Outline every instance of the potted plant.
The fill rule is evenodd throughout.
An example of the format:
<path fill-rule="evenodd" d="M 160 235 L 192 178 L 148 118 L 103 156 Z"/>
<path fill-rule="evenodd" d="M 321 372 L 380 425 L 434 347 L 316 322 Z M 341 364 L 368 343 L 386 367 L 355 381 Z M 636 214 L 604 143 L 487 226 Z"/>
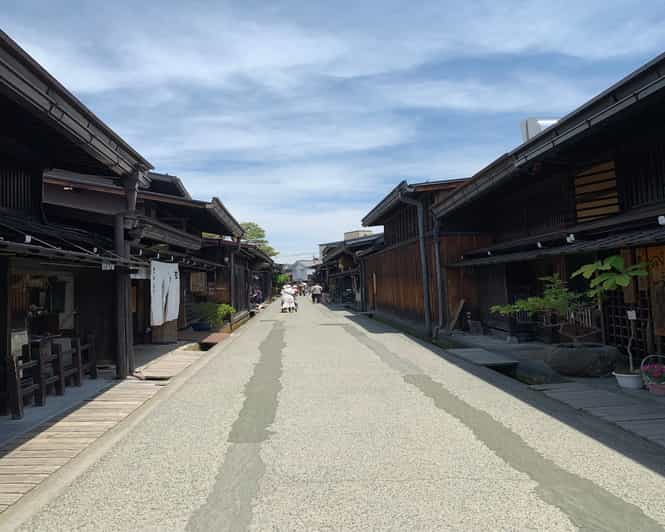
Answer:
<path fill-rule="evenodd" d="M 554 370 L 563 375 L 585 377 L 606 375 L 613 369 L 618 353 L 615 348 L 592 342 L 582 342 L 581 339 L 597 334 L 599 329 L 591 324 L 593 302 L 586 293 L 578 293 L 570 290 L 558 274 L 540 278 L 544 283 L 542 295 L 518 300 L 513 305 L 493 306 L 490 311 L 515 317 L 527 315 L 532 318 L 537 315 L 542 326 L 559 332 L 559 335 L 571 338 L 571 342 L 555 344 L 547 353 L 544 361 Z M 590 319 L 580 319 L 581 315 Z"/>
<path fill-rule="evenodd" d="M 596 299 L 600 311 L 602 307 L 602 298 L 607 292 L 628 287 L 636 277 L 643 277 L 647 275 L 646 264 L 642 263 L 626 267 L 623 257 L 619 255 L 614 255 L 583 266 L 573 273 L 571 278 L 581 276 L 590 281 L 590 288 L 587 292 L 588 296 Z M 630 323 L 631 333 L 627 348 L 629 364 L 627 368 L 616 368 L 613 373 L 620 387 L 632 389 L 640 389 L 643 385 L 642 376 L 635 367 L 632 350 L 635 333 L 635 325 L 636 315 L 635 311 L 628 311 L 628 318 Z"/>
<path fill-rule="evenodd" d="M 641 365 L 641 374 L 648 390 L 653 394 L 665 396 L 665 356 L 661 355 L 650 355 L 645 357 Z"/>
<path fill-rule="evenodd" d="M 213 329 L 216 330 L 220 329 L 226 321 L 230 321 L 231 317 L 235 312 L 234 307 L 226 304 L 219 304 L 212 302 L 205 302 L 201 303 L 197 303 L 193 305 L 193 312 L 197 320 L 192 326 L 193 330 L 204 331 Z"/>

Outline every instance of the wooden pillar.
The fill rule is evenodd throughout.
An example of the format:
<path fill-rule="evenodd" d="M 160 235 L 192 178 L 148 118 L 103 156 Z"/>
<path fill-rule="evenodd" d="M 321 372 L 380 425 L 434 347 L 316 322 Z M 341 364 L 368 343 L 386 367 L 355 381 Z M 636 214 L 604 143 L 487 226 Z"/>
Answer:
<path fill-rule="evenodd" d="M 17 404 L 17 387 L 11 384 L 18 382 L 18 376 L 16 373 L 16 365 L 11 362 L 11 320 L 9 304 L 9 258 L 0 256 L 0 345 L 4 355 L 2 361 L 4 371 L 0 374 L 4 375 L 4 382 L 0 382 L 0 391 L 5 392 L 6 401 L 6 405 L 1 405 L 0 414 L 6 413 L 8 406 Z"/>
<path fill-rule="evenodd" d="M 229 271 L 230 279 L 230 286 L 231 306 L 237 309 L 235 278 L 235 250 L 230 250 L 230 267 Z"/>
<path fill-rule="evenodd" d="M 127 326 L 130 311 L 128 303 L 129 278 L 129 274 L 119 269 L 116 269 L 116 338 L 117 374 L 117 378 L 124 378 L 128 376 L 129 372 L 129 363 L 127 347 L 128 330 Z M 116 215 L 114 222 L 114 241 L 116 254 L 122 257 L 124 256 L 126 247 L 124 240 L 124 215 Z"/>

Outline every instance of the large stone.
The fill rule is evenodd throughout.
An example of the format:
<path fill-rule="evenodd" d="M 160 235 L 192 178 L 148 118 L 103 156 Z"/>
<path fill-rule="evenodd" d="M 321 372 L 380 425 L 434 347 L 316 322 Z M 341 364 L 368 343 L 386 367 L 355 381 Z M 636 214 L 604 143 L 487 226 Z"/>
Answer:
<path fill-rule="evenodd" d="M 578 377 L 595 377 L 609 374 L 614 368 L 620 352 L 614 347 L 595 343 L 566 343 L 555 345 L 547 355 L 545 361 L 553 370 L 563 375 Z"/>

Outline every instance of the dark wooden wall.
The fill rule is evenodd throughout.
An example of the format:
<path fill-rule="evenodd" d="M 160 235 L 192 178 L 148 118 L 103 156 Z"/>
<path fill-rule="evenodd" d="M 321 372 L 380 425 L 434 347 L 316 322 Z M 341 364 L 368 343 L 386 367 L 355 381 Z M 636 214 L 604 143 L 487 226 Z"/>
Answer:
<path fill-rule="evenodd" d="M 400 245 L 389 247 L 382 251 L 366 257 L 365 280 L 368 294 L 368 308 L 392 314 L 401 319 L 420 322 L 424 320 L 424 296 L 418 239 L 413 239 Z M 446 264 L 458 261 L 463 249 L 484 246 L 488 236 L 460 233 L 459 235 L 443 235 L 439 238 L 442 272 L 442 281 L 447 280 L 447 301 L 443 308 L 447 321 L 456 308 L 460 300 L 464 299 L 468 306 L 478 305 L 478 291 L 477 280 L 473 274 L 460 268 L 447 267 Z M 432 323 L 438 323 L 438 299 L 435 252 L 433 248 L 436 244 L 433 238 L 428 237 L 426 243 L 429 278 L 429 289 Z"/>
<path fill-rule="evenodd" d="M 83 339 L 89 334 L 95 334 L 95 346 L 97 350 L 97 358 L 100 363 L 109 362 L 116 363 L 116 327 L 115 298 L 116 285 L 114 273 L 91 270 L 82 270 L 78 275 L 75 282 L 79 314 L 79 324 L 80 334 Z"/>

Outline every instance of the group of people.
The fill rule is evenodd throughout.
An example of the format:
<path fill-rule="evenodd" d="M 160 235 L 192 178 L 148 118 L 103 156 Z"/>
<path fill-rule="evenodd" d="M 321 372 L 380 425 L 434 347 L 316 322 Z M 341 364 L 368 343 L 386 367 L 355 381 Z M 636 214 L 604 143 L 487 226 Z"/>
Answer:
<path fill-rule="evenodd" d="M 320 304 L 323 292 L 323 287 L 317 283 L 311 286 L 304 283 L 291 285 L 289 284 L 283 286 L 281 293 L 281 312 L 297 312 L 298 310 L 297 297 L 311 294 L 312 302 Z"/>

